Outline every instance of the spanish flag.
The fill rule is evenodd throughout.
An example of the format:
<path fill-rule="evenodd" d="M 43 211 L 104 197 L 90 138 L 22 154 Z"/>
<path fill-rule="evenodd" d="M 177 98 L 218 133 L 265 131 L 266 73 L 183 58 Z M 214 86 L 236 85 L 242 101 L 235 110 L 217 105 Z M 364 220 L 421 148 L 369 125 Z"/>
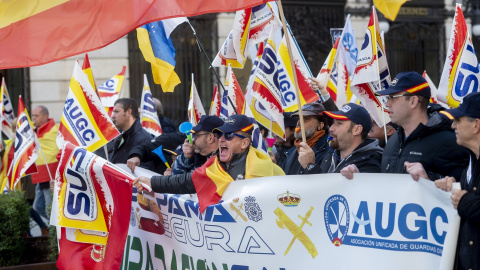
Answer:
<path fill-rule="evenodd" d="M 32 175 L 32 183 L 37 183 L 46 182 L 54 179 L 58 164 L 58 161 L 56 157 L 59 151 L 56 141 L 57 134 L 59 129 L 51 117 L 48 122 L 37 129 L 37 136 L 41 147 L 41 151 L 43 151 L 43 155 L 36 160 L 36 162 L 38 173 Z M 43 157 L 44 154 L 45 160 Z"/>
<path fill-rule="evenodd" d="M 267 0 L 201 0 L 172 0 L 166 1 L 160 0 L 46 0 L 10 0 L 0 2 L 0 69 L 5 69 L 40 65 L 101 48 L 119 39 L 138 27 L 150 22 L 169 18 L 194 16 L 206 13 L 221 12 L 231 12 L 265 3 Z"/>
<path fill-rule="evenodd" d="M 205 164 L 194 171 L 192 175 L 192 179 L 198 196 L 200 212 L 202 212 L 209 206 L 219 202 L 224 192 L 227 185 L 234 180 L 223 168 L 220 164 L 217 155 L 207 160 Z M 270 176 L 285 175 L 282 169 L 271 161 L 270 157 L 250 145 L 246 160 L 246 168 L 245 179 L 264 177 Z"/>

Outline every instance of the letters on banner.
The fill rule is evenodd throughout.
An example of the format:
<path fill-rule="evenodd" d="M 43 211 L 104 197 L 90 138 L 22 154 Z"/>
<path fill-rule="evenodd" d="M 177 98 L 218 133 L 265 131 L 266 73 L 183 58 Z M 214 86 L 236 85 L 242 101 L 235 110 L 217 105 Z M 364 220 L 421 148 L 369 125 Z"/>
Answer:
<path fill-rule="evenodd" d="M 233 269 L 316 269 L 320 264 L 325 269 L 452 269 L 460 218 L 450 202 L 450 194 L 437 189 L 431 181 L 422 180 L 416 183 L 409 175 L 359 174 L 350 182 L 338 174 L 318 175 L 271 177 L 232 182 L 227 188 L 220 203 L 207 208 L 203 213 L 199 213 L 196 195 L 150 194 L 139 194 L 133 191 L 130 225 L 121 269 L 152 267 L 156 269 Z"/>

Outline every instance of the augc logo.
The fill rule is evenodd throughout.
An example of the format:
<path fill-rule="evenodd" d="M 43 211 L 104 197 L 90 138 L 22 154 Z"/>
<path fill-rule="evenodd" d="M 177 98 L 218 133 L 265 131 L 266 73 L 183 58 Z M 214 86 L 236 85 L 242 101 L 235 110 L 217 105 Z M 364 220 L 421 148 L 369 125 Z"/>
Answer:
<path fill-rule="evenodd" d="M 339 246 L 343 244 L 344 239 L 348 232 L 350 217 L 349 208 L 347 200 L 341 195 L 334 195 L 327 199 L 324 209 L 324 216 L 326 229 L 328 233 L 330 239 L 335 246 Z"/>

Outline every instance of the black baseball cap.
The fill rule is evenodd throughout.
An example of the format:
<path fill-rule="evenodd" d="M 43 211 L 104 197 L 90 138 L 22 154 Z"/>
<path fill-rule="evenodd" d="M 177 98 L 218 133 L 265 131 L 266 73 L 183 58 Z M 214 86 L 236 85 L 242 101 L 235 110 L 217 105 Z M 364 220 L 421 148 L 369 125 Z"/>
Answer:
<path fill-rule="evenodd" d="M 284 127 L 296 127 L 298 120 L 297 118 L 292 117 L 293 113 L 291 112 L 285 112 L 283 113 L 284 119 Z"/>
<path fill-rule="evenodd" d="M 232 115 L 226 119 L 225 120 L 223 125 L 219 127 L 214 129 L 213 132 L 219 132 L 228 133 L 238 131 L 242 131 L 247 133 L 252 134 L 254 127 L 252 120 L 248 117 L 244 115 L 240 115 L 236 114 Z"/>
<path fill-rule="evenodd" d="M 389 95 L 404 91 L 414 95 L 422 96 L 430 99 L 431 95 L 431 90 L 429 86 L 427 81 L 421 75 L 416 72 L 412 71 L 413 72 L 402 72 L 397 75 L 394 80 L 392 80 L 388 88 L 388 89 L 376 92 L 377 95 Z"/>
<path fill-rule="evenodd" d="M 211 132 L 213 131 L 213 129 L 217 128 L 223 125 L 224 121 L 218 117 L 213 115 L 202 115 L 198 124 L 194 127 L 192 129 L 193 132 L 198 132 L 202 130 L 204 131 Z"/>
<path fill-rule="evenodd" d="M 370 116 L 367 110 L 363 107 L 359 105 L 353 103 L 349 103 L 344 105 L 341 110 L 332 112 L 326 111 L 325 112 L 326 115 L 334 119 L 341 120 L 349 120 L 357 124 L 362 125 L 363 129 L 369 132 L 372 127 L 372 121 Z"/>
<path fill-rule="evenodd" d="M 308 116 L 320 116 L 326 110 L 322 103 L 314 102 L 312 103 L 308 103 L 302 106 L 301 110 L 302 110 L 303 115 Z M 297 113 L 292 114 L 292 116 L 299 116 L 299 112 L 295 112 Z"/>
<path fill-rule="evenodd" d="M 474 118 L 480 118 L 480 92 L 474 92 L 466 95 L 463 99 L 459 106 L 455 109 L 445 110 L 445 112 L 451 115 L 453 120 L 453 118 L 458 118 L 464 116 L 466 116 Z"/>

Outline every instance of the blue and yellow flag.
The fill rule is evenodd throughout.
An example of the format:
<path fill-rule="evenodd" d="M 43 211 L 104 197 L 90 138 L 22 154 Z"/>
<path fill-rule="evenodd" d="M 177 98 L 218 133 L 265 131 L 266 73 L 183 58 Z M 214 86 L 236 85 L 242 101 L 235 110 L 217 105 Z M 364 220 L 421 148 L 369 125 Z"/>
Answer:
<path fill-rule="evenodd" d="M 177 25 L 187 20 L 184 18 L 174 18 L 174 19 L 152 22 L 137 28 L 137 37 L 140 49 L 146 61 L 151 63 L 153 77 L 156 84 L 160 84 L 164 92 L 173 92 L 176 85 L 180 84 L 180 80 L 174 69 L 176 63 L 175 58 L 176 51 L 170 38 L 170 34 Z"/>

